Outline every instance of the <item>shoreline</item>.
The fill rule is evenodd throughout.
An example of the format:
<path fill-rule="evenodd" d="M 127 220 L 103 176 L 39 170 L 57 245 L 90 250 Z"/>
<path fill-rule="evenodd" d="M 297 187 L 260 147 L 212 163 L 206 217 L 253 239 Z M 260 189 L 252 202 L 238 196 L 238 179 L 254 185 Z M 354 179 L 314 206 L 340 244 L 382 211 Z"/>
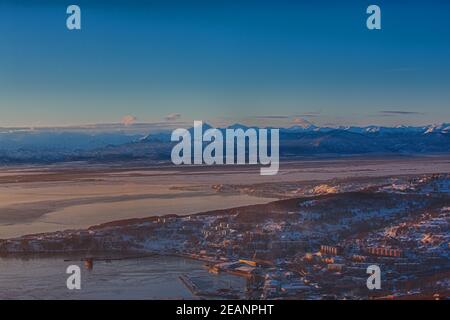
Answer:
<path fill-rule="evenodd" d="M 286 198 L 302 196 L 302 192 L 293 188 L 291 193 L 282 193 L 286 185 L 301 188 L 310 184 L 326 184 L 330 181 L 341 182 L 397 178 L 426 174 L 450 172 L 450 156 L 430 157 L 425 156 L 420 158 L 382 159 L 363 158 L 357 161 L 337 160 L 331 163 L 327 160 L 307 162 L 297 161 L 287 163 L 281 167 L 279 175 L 271 179 L 255 174 L 256 168 L 244 167 L 208 168 L 206 172 L 199 169 L 204 167 L 191 168 L 183 167 L 175 171 L 171 168 L 163 174 L 163 168 L 157 168 L 156 172 L 139 168 L 104 169 L 98 176 L 70 169 L 33 172 L 29 177 L 25 171 L 18 175 L 19 182 L 9 173 L 0 184 L 0 232 L 0 239 L 9 239 L 22 236 L 69 230 L 94 228 L 100 225 L 136 219 L 168 216 L 175 213 L 179 216 L 200 215 L 208 212 L 268 203 Z"/>

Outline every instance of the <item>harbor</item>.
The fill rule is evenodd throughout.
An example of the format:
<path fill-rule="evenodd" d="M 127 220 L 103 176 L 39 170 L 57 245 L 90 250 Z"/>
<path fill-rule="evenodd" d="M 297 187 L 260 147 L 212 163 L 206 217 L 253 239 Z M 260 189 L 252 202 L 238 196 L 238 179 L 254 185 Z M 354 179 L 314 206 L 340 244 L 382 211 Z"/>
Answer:
<path fill-rule="evenodd" d="M 117 257 L 95 257 L 91 260 L 77 255 L 68 257 L 60 256 L 55 257 L 43 256 L 24 256 L 20 258 L 0 257 L 0 299 L 106 299 L 197 299 L 210 297 L 210 294 L 221 293 L 220 289 L 224 288 L 224 297 L 230 285 L 240 291 L 244 291 L 245 282 L 239 277 L 224 275 L 214 275 L 208 272 L 203 262 L 180 257 L 156 255 L 141 257 L 128 256 L 123 258 Z M 67 277 L 66 270 L 68 266 L 74 264 L 79 265 L 81 269 L 81 290 L 68 290 L 66 286 Z M 195 281 L 198 295 L 186 287 L 185 283 L 179 278 L 185 276 Z M 212 292 L 205 292 L 207 287 L 212 288 Z"/>

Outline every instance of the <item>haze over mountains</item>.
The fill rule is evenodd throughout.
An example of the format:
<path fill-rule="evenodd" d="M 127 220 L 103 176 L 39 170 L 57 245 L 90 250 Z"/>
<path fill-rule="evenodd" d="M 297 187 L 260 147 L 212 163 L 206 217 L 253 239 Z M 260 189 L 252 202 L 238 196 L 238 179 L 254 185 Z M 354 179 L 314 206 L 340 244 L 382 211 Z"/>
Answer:
<path fill-rule="evenodd" d="M 0 129 L 0 164 L 46 163 L 81 160 L 99 162 L 137 160 L 144 160 L 160 162 L 169 162 L 171 149 L 174 143 L 170 141 L 171 129 L 159 129 L 147 134 L 142 134 L 127 130 L 100 131 L 59 129 Z M 385 127 L 380 126 L 319 127 L 306 121 L 287 128 L 280 128 L 280 154 L 282 158 L 315 156 L 331 156 L 377 154 L 416 154 L 445 153 L 450 152 L 450 123 L 415 127 L 411 126 Z M 247 130 L 249 127 L 239 124 L 235 124 L 226 128 Z M 204 123 L 203 130 L 210 128 L 209 124 Z"/>

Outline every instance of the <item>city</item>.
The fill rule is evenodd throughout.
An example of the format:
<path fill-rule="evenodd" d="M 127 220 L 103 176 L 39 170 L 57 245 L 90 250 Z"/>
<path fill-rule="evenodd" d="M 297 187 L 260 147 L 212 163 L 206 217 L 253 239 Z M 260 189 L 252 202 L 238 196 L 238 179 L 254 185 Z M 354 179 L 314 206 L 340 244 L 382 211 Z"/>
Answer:
<path fill-rule="evenodd" d="M 245 278 L 245 290 L 225 286 L 216 288 L 201 286 L 201 281 L 183 274 L 180 279 L 198 298 L 293 299 L 392 299 L 413 298 L 442 299 L 448 296 L 450 261 L 449 257 L 450 177 L 447 173 L 410 177 L 381 179 L 378 185 L 355 184 L 356 190 L 347 191 L 349 182 L 326 188 L 322 185 L 315 186 L 316 194 L 300 198 L 290 198 L 265 204 L 247 206 L 184 216 L 170 215 L 113 222 L 92 227 L 85 230 L 72 230 L 27 236 L 0 241 L 0 253 L 4 255 L 84 252 L 86 266 L 95 268 L 96 255 L 104 256 L 116 252 L 143 255 L 175 255 L 203 261 L 210 273 L 226 273 Z M 366 268 L 371 265 L 379 265 L 382 275 L 381 290 L 368 290 Z"/>

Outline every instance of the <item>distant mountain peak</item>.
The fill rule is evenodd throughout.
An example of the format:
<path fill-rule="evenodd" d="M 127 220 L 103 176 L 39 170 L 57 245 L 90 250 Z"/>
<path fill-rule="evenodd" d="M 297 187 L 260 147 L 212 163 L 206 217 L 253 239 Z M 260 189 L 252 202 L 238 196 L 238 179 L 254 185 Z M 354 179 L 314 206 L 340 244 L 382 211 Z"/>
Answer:
<path fill-rule="evenodd" d="M 294 119 L 294 125 L 290 128 L 303 129 L 307 129 L 316 128 L 316 126 L 309 121 L 303 118 L 299 117 L 298 117 Z"/>
<path fill-rule="evenodd" d="M 245 125 L 239 123 L 235 123 L 227 127 L 229 129 L 240 129 L 247 130 L 249 127 Z"/>
<path fill-rule="evenodd" d="M 436 124 L 428 126 L 425 131 L 424 134 L 435 133 L 449 133 L 450 131 L 450 123 L 442 123 L 440 124 Z"/>

